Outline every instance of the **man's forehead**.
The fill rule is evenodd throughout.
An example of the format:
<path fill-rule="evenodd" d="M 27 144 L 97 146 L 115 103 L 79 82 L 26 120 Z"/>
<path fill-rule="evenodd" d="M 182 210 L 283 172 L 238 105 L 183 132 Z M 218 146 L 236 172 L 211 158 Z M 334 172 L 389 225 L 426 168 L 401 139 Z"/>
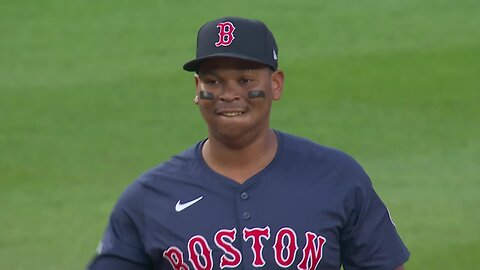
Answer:
<path fill-rule="evenodd" d="M 243 72 L 252 72 L 257 70 L 269 68 L 263 64 L 256 62 L 248 60 L 226 57 L 214 57 L 216 58 L 207 59 L 202 62 L 199 67 L 197 71 L 198 74 L 211 73 L 217 73 L 224 70 Z"/>

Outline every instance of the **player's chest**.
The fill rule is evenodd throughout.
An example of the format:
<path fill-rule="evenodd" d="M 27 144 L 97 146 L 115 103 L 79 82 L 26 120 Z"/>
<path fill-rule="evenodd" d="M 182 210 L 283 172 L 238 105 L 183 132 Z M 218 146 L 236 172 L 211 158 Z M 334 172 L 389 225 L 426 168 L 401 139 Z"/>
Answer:
<path fill-rule="evenodd" d="M 146 206 L 151 214 L 146 217 L 147 238 L 146 246 L 154 261 L 165 269 L 219 269 L 223 268 L 244 269 L 254 269 L 258 268 L 269 269 L 310 269 L 322 265 L 323 269 L 339 269 L 339 236 L 343 221 L 339 214 L 341 210 L 340 202 L 336 202 L 326 193 L 295 189 L 291 187 L 277 187 L 276 191 L 270 191 L 265 187 L 252 186 L 233 190 L 206 190 L 202 188 L 192 188 L 150 200 L 146 199 Z"/>

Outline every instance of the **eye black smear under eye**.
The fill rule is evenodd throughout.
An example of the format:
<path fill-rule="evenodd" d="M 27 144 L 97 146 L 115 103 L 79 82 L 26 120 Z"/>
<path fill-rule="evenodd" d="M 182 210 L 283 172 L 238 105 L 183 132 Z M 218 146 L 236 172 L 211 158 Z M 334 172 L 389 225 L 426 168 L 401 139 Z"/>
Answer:
<path fill-rule="evenodd" d="M 265 91 L 261 90 L 252 90 L 248 92 L 248 98 L 252 99 L 257 98 L 265 98 Z"/>
<path fill-rule="evenodd" d="M 202 91 L 199 92 L 199 98 L 201 99 L 210 100 L 214 100 L 215 98 L 215 97 L 214 93 L 202 90 Z"/>

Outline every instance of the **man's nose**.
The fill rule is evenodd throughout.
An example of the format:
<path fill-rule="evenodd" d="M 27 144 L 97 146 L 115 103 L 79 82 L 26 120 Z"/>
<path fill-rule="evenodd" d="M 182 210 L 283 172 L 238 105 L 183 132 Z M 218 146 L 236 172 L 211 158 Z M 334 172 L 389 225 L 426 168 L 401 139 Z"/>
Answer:
<path fill-rule="evenodd" d="M 232 83 L 227 83 L 229 84 L 225 84 L 222 88 L 219 97 L 220 100 L 226 102 L 232 102 L 236 101 L 240 99 L 240 96 L 241 90 L 239 86 L 235 85 Z"/>

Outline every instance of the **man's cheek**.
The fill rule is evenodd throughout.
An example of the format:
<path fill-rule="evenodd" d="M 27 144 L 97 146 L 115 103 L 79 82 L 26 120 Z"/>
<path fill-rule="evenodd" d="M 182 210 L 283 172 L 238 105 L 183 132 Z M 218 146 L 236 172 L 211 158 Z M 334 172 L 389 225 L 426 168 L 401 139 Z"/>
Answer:
<path fill-rule="evenodd" d="M 199 98 L 203 100 L 215 100 L 215 94 L 212 92 L 207 91 L 203 90 L 201 91 L 199 91 Z"/>
<path fill-rule="evenodd" d="M 266 95 L 264 90 L 252 90 L 250 91 L 249 91 L 247 95 L 249 99 L 264 99 Z"/>

